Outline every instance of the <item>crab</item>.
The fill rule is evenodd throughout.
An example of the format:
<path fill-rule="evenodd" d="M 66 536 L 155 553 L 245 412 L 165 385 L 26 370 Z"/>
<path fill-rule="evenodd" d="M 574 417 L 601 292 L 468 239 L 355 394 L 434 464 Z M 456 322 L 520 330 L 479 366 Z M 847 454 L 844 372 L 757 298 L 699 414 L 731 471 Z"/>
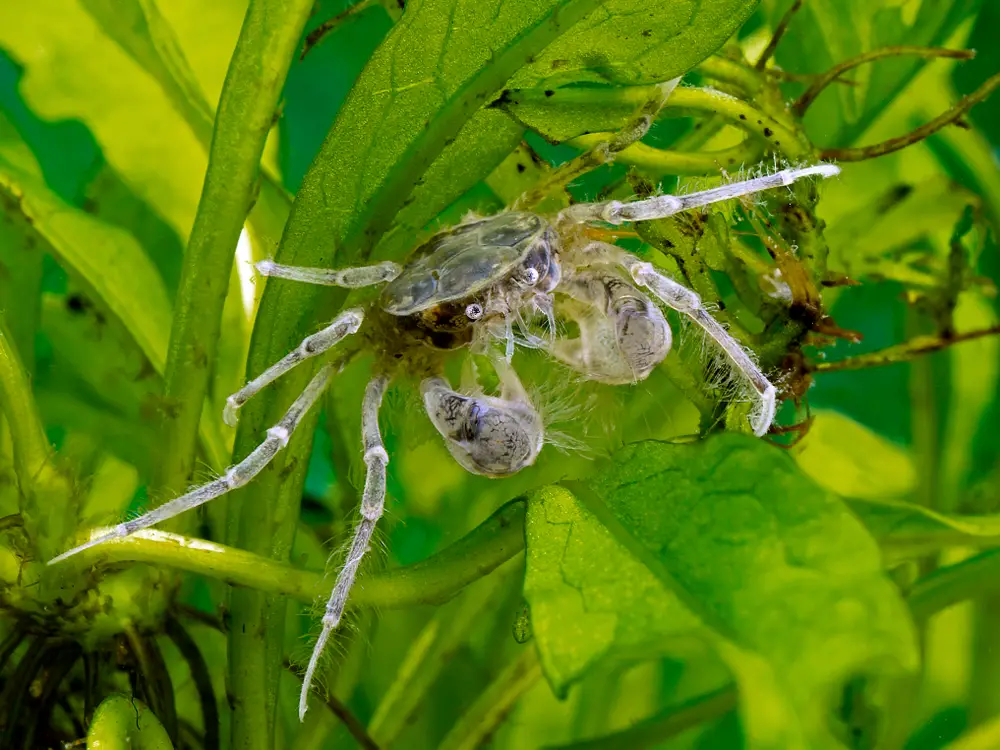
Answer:
<path fill-rule="evenodd" d="M 369 305 L 343 310 L 330 324 L 304 339 L 298 347 L 227 399 L 223 420 L 234 426 L 239 408 L 263 388 L 307 359 L 325 355 L 370 320 L 368 338 L 378 357 L 361 406 L 361 431 L 366 472 L 359 521 L 323 614 L 322 628 L 305 673 L 299 707 L 300 719 L 305 713 L 312 680 L 327 642 L 340 623 L 354 581 L 384 507 L 388 457 L 379 428 L 379 411 L 385 392 L 404 362 L 412 374 L 416 361 L 425 411 L 455 460 L 468 471 L 489 477 L 507 477 L 533 464 L 545 442 L 545 424 L 511 364 L 517 346 L 540 349 L 586 378 L 610 384 L 634 384 L 646 378 L 666 357 L 674 340 L 663 306 L 691 319 L 714 342 L 755 404 L 749 419 L 754 435 L 767 433 L 775 414 L 777 391 L 750 354 L 702 305 L 700 297 L 650 264 L 614 245 L 589 239 L 582 226 L 591 223 L 619 224 L 662 218 L 703 206 L 783 186 L 809 176 L 832 177 L 841 171 L 832 163 L 793 168 L 683 196 L 662 195 L 642 200 L 575 204 L 553 217 L 517 210 L 469 220 L 437 234 L 414 251 L 405 265 L 389 262 L 335 270 L 286 266 L 265 259 L 256 265 L 263 276 L 314 284 L 352 288 L 384 286 Z M 287 445 L 293 432 L 330 384 L 341 364 L 332 359 L 323 364 L 282 418 L 251 453 L 216 478 L 136 518 L 94 532 L 90 540 L 50 560 L 51 565 L 100 544 L 127 537 L 247 484 Z M 447 353 L 468 348 L 489 357 L 501 385 L 497 396 L 454 390 L 442 373 Z M 578 336 L 560 335 L 559 318 L 574 322 Z"/>

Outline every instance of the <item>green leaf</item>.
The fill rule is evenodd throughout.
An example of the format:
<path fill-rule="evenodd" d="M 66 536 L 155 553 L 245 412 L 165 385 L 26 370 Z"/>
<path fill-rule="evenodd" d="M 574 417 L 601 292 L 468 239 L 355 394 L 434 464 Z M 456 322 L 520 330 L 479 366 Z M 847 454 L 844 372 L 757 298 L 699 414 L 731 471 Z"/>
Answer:
<path fill-rule="evenodd" d="M 128 332 L 156 373 L 162 373 L 166 362 L 167 339 L 170 331 L 171 306 L 161 279 L 148 257 L 130 233 L 105 223 L 67 204 L 50 191 L 40 179 L 18 171 L 4 161 L 4 153 L 0 153 L 0 199 L 4 204 L 4 215 L 17 218 L 23 232 L 37 244 L 39 250 L 52 254 L 88 291 L 87 295 L 99 305 L 102 314 L 113 316 Z M 201 421 L 200 433 L 211 463 L 220 468 L 225 464 L 226 451 L 214 414 Z"/>
<path fill-rule="evenodd" d="M 26 70 L 19 90 L 27 105 L 40 117 L 52 120 L 81 119 L 97 140 L 107 161 L 139 196 L 167 220 L 181 238 L 187 236 L 193 220 L 207 161 L 204 149 L 153 78 L 112 40 L 76 0 L 46 0 L 37 3 L 0 5 L 0 45 Z"/>
<path fill-rule="evenodd" d="M 974 13 L 982 0 L 963 0 L 947 3 L 925 0 L 903 4 L 872 3 L 865 0 L 811 0 L 804 4 L 777 50 L 776 59 L 783 68 L 795 74 L 824 72 L 832 66 L 864 52 L 895 45 L 943 46 L 966 19 Z M 818 136 L 817 141 L 825 146 L 845 147 L 854 144 L 889 104 L 901 94 L 923 66 L 940 64 L 903 57 L 881 61 L 861 67 L 851 73 L 854 86 L 836 86 L 827 91 L 808 112 L 805 121 L 807 131 Z M 773 26 L 790 3 L 772 3 L 770 18 Z"/>
<path fill-rule="evenodd" d="M 530 606 L 532 634 L 538 646 L 545 674 L 557 695 L 564 698 L 570 685 L 607 659 L 648 658 L 666 648 L 666 642 L 693 637 L 701 639 L 701 622 L 654 573 L 633 555 L 566 489 L 554 485 L 538 491 L 529 500 L 526 526 L 527 566 L 523 593 Z"/>
<path fill-rule="evenodd" d="M 806 435 L 795 447 L 793 454 L 799 466 L 813 481 L 830 491 L 845 497 L 871 499 L 905 497 L 916 488 L 917 476 L 912 457 L 908 451 L 841 413 L 829 410 L 813 411 L 813 421 Z"/>
<path fill-rule="evenodd" d="M 51 192 L 40 179 L 19 172 L 5 163 L 0 153 L 0 192 L 7 216 L 18 216 L 23 220 L 25 229 L 68 270 L 76 274 L 102 304 L 125 325 L 142 351 L 159 372 L 164 368 L 171 313 L 171 307 L 160 276 L 131 234 L 97 220 L 82 211 L 72 208 Z"/>
<path fill-rule="evenodd" d="M 169 99 L 182 115 L 201 142 L 206 144 L 211 139 L 214 114 L 187 60 L 176 36 L 153 0 L 79 0 L 81 4 L 107 34 L 162 86 Z"/>
<path fill-rule="evenodd" d="M 743 436 L 727 434 L 693 445 L 637 444 L 619 453 L 613 466 L 601 474 L 594 489 L 607 505 L 587 502 L 618 538 L 692 609 L 716 635 L 715 646 L 741 686 L 741 708 L 750 746 L 763 748 L 836 747 L 827 725 L 829 705 L 845 681 L 862 673 L 897 674 L 916 669 L 917 654 L 913 627 L 900 595 L 882 573 L 878 547 L 840 500 L 805 477 L 782 450 Z"/>
<path fill-rule="evenodd" d="M 887 565 L 903 560 L 931 554 L 950 547 L 962 547 L 992 546 L 1000 544 L 1000 515 L 947 515 L 911 503 L 882 499 L 853 499 L 848 502 L 853 511 L 880 545 Z"/>
<path fill-rule="evenodd" d="M 504 113 L 495 109 L 485 109 L 477 112 L 463 128 L 453 142 L 444 149 L 419 180 L 405 206 L 396 215 L 393 226 L 386 234 L 375 253 L 381 258 L 401 258 L 414 247 L 414 239 L 434 217 L 494 170 L 519 145 L 525 128 L 513 121 Z"/>
<path fill-rule="evenodd" d="M 936 177 L 916 185 L 896 184 L 890 192 L 867 204 L 855 205 L 853 212 L 841 217 L 826 233 L 831 251 L 830 266 L 854 278 L 894 280 L 916 289 L 936 288 L 945 270 L 946 256 L 942 254 L 936 257 L 919 246 L 919 241 L 928 238 L 939 240 L 938 246 L 947 246 L 947 239 L 966 206 L 978 202 L 974 195 L 942 177 Z"/>
<path fill-rule="evenodd" d="M 53 346 L 53 367 L 49 377 L 57 379 L 61 387 L 72 392 L 70 373 L 87 386 L 88 394 L 99 400 L 111 413 L 126 417 L 138 430 L 150 426 L 157 406 L 156 398 L 162 391 L 162 379 L 136 344 L 120 321 L 107 317 L 83 293 L 72 291 L 67 295 L 44 294 L 42 300 L 42 329 Z"/>
<path fill-rule="evenodd" d="M 508 88 L 551 88 L 580 82 L 634 85 L 663 82 L 685 73 L 722 45 L 754 11 L 759 0 L 655 0 L 638 4 L 635 0 L 608 0 L 601 8 L 549 46 L 512 78 Z"/>

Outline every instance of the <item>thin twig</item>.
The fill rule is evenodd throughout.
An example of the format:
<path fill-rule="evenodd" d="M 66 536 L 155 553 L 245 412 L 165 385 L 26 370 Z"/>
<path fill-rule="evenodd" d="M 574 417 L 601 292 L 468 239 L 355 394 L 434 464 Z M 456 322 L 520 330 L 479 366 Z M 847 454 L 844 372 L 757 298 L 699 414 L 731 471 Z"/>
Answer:
<path fill-rule="evenodd" d="M 361 722 L 346 705 L 333 695 L 329 693 L 324 701 L 333 714 L 343 723 L 346 728 L 364 750 L 379 750 L 379 746 L 370 736 Z M 299 671 L 287 658 L 283 663 L 285 669 L 297 677 L 301 678 Z"/>
<path fill-rule="evenodd" d="M 896 45 L 873 50 L 841 62 L 820 76 L 802 95 L 792 106 L 792 110 L 797 116 L 801 117 L 824 89 L 844 73 L 855 68 L 887 57 L 916 56 L 930 59 L 945 58 L 968 60 L 975 57 L 975 52 L 971 50 L 958 50 L 910 45 Z"/>
<path fill-rule="evenodd" d="M 824 149 L 820 151 L 820 158 L 825 161 L 834 160 L 844 162 L 860 161 L 878 157 L 897 151 L 926 138 L 950 124 L 957 122 L 975 105 L 985 100 L 1000 84 L 1000 72 L 990 78 L 972 94 L 964 97 L 952 108 L 938 117 L 906 135 L 890 139 L 878 144 L 856 148 L 838 148 Z"/>
<path fill-rule="evenodd" d="M 755 70 L 763 70 L 767 63 L 774 54 L 778 45 L 785 34 L 794 16 L 802 8 L 803 0 L 794 0 L 794 2 L 782 17 L 776 27 L 773 35 L 767 46 L 754 66 Z"/>
<path fill-rule="evenodd" d="M 820 373 L 870 368 L 888 365 L 909 360 L 914 357 L 932 353 L 956 344 L 989 336 L 1000 334 L 1000 324 L 988 328 L 946 336 L 929 336 L 919 337 L 907 342 L 874 352 L 834 362 L 812 362 L 807 367 L 810 372 Z"/>

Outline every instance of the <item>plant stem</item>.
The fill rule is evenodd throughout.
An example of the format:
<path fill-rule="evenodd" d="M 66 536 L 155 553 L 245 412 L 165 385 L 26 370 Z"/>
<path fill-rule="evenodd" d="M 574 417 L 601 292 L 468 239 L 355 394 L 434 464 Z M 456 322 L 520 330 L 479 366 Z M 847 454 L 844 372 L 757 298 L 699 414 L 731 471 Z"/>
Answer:
<path fill-rule="evenodd" d="M 632 144 L 617 154 L 615 158 L 616 163 L 639 166 L 653 176 L 672 175 L 702 175 L 757 162 L 763 150 L 762 145 L 757 139 L 747 138 L 739 144 L 730 148 L 713 151 L 701 151 L 687 152 L 656 148 L 641 142 Z M 613 137 L 612 133 L 590 133 L 570 140 L 566 145 L 586 150 Z"/>
<path fill-rule="evenodd" d="M 11 434 L 14 459 L 19 482 L 29 482 L 51 459 L 52 451 L 34 401 L 28 377 L 7 328 L 5 316 L 0 312 L 0 408 L 6 418 Z M 28 524 L 32 519 L 24 519 Z"/>
<path fill-rule="evenodd" d="M 547 750 L 613 750 L 617 748 L 628 748 L 632 750 L 655 746 L 666 740 L 703 723 L 718 718 L 735 709 L 737 701 L 737 692 L 732 685 L 698 696 L 678 706 L 672 706 L 658 714 L 616 733 L 556 747 L 551 747 Z"/>
<path fill-rule="evenodd" d="M 997 73 L 986 81 L 973 93 L 964 97 L 951 108 L 936 118 L 905 135 L 889 139 L 880 143 L 862 147 L 850 148 L 828 148 L 820 150 L 820 157 L 824 160 L 834 160 L 843 162 L 867 160 L 895 152 L 920 141 L 962 118 L 972 107 L 986 99 L 1000 84 L 1000 73 Z"/>
<path fill-rule="evenodd" d="M 463 538 L 424 561 L 412 565 L 366 575 L 351 596 L 351 605 L 387 609 L 445 602 L 470 583 L 483 577 L 524 549 L 525 500 L 518 499 L 508 503 Z M 332 583 L 322 572 L 306 571 L 239 549 L 156 530 L 144 530 L 125 538 L 87 550 L 63 564 L 88 569 L 101 563 L 141 562 L 167 566 L 213 578 L 275 596 L 285 596 L 311 604 L 328 596 Z"/>
<path fill-rule="evenodd" d="M 439 746 L 440 750 L 474 750 L 482 745 L 498 728 L 519 698 L 540 679 L 542 673 L 536 648 L 532 645 L 521 648 L 519 653 L 486 688 L 457 722 Z"/>
<path fill-rule="evenodd" d="M 1000 325 L 989 328 L 946 336 L 918 336 L 906 342 L 877 351 L 834 362 L 812 362 L 808 367 L 811 372 L 820 373 L 860 369 L 890 365 L 907 361 L 915 357 L 936 352 L 955 344 L 993 335 L 1000 335 Z"/>
<path fill-rule="evenodd" d="M 77 511 L 71 478 L 63 472 L 49 442 L 33 396 L 28 376 L 22 365 L 6 325 L 4 313 L 0 312 L 0 413 L 5 417 L 11 437 L 14 465 L 20 491 L 19 518 L 42 559 L 54 557 L 71 534 L 75 524 Z"/>
<path fill-rule="evenodd" d="M 784 36 L 795 14 L 802 8 L 803 0 L 795 0 L 779 21 L 769 42 L 753 67 L 757 70 L 763 70 L 766 66 L 767 62 L 772 58 L 780 42 Z"/>
<path fill-rule="evenodd" d="M 931 59 L 938 58 L 947 58 L 967 60 L 975 57 L 975 51 L 904 45 L 899 45 L 873 50 L 841 62 L 816 79 L 791 107 L 797 117 L 802 117 L 821 92 L 846 72 L 865 64 L 889 57 L 898 57 L 912 55 Z"/>
<path fill-rule="evenodd" d="M 917 582 L 909 592 L 908 601 L 915 620 L 923 623 L 932 615 L 957 603 L 989 593 L 997 591 L 1000 586 L 1000 548 L 993 548 L 953 565 L 937 569 Z"/>
<path fill-rule="evenodd" d="M 167 493 L 178 492 L 189 480 L 193 465 L 198 424 L 208 390 L 211 365 L 215 359 L 223 307 L 230 280 L 235 247 L 254 198 L 261 157 L 291 60 L 312 6 L 310 0 L 251 0 L 222 90 L 203 191 L 185 257 L 175 309 L 165 379 L 165 412 L 159 462 L 153 486 Z M 260 656 L 248 645 L 231 649 L 230 663 L 233 707 L 233 744 L 242 748 L 268 748 L 273 746 L 274 710 L 273 690 L 269 700 L 265 672 L 242 662 Z M 272 664 L 275 680 L 279 665 Z M 240 633 L 240 623 L 233 630 Z"/>
<path fill-rule="evenodd" d="M 236 244 L 252 203 L 261 156 L 293 52 L 309 10 L 304 0 L 289 5 L 275 0 L 257 0 L 250 4 L 222 91 L 201 199 L 185 255 L 174 313 L 165 377 L 163 431 L 153 486 L 166 494 L 181 490 L 189 480 L 193 466 L 197 432 L 219 336 L 222 310 L 228 288 Z"/>

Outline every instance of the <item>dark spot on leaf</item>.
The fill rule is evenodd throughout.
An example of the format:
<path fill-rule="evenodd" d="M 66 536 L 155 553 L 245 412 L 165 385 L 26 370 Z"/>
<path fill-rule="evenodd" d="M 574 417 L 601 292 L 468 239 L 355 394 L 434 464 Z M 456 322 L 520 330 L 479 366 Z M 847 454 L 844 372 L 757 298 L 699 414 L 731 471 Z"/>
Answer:
<path fill-rule="evenodd" d="M 554 90 L 550 89 L 544 90 L 544 94 L 546 97 L 550 97 L 554 95 Z"/>
<path fill-rule="evenodd" d="M 745 114 L 740 114 L 739 117 L 739 119 L 744 121 L 747 119 Z"/>
<path fill-rule="evenodd" d="M 718 310 L 722 311 L 726 311 L 726 306 L 723 300 L 719 299 L 717 303 Z"/>
<path fill-rule="evenodd" d="M 517 163 L 516 168 L 518 172 L 519 173 L 523 173 L 526 169 L 525 165 L 521 164 L 522 163 Z"/>
<path fill-rule="evenodd" d="M 652 30 L 650 29 L 646 29 L 641 32 L 642 37 L 650 37 L 652 34 Z"/>
<path fill-rule="evenodd" d="M 762 120 L 759 120 L 758 118 L 757 123 L 758 125 L 762 125 Z"/>
<path fill-rule="evenodd" d="M 298 461 L 297 459 L 293 457 L 288 462 L 281 470 L 278 475 L 280 481 L 284 481 L 289 475 L 295 471 Z"/>
<path fill-rule="evenodd" d="M 77 294 L 74 294 L 67 297 L 66 302 L 67 309 L 71 312 L 76 314 L 83 313 L 87 306 L 87 301 L 81 296 Z"/>
<path fill-rule="evenodd" d="M 775 146 L 780 146 L 780 141 L 777 141 L 777 139 L 774 143 Z"/>
<path fill-rule="evenodd" d="M 773 135 L 773 131 L 770 128 L 766 127 L 763 130 L 765 137 L 769 137 Z"/>

